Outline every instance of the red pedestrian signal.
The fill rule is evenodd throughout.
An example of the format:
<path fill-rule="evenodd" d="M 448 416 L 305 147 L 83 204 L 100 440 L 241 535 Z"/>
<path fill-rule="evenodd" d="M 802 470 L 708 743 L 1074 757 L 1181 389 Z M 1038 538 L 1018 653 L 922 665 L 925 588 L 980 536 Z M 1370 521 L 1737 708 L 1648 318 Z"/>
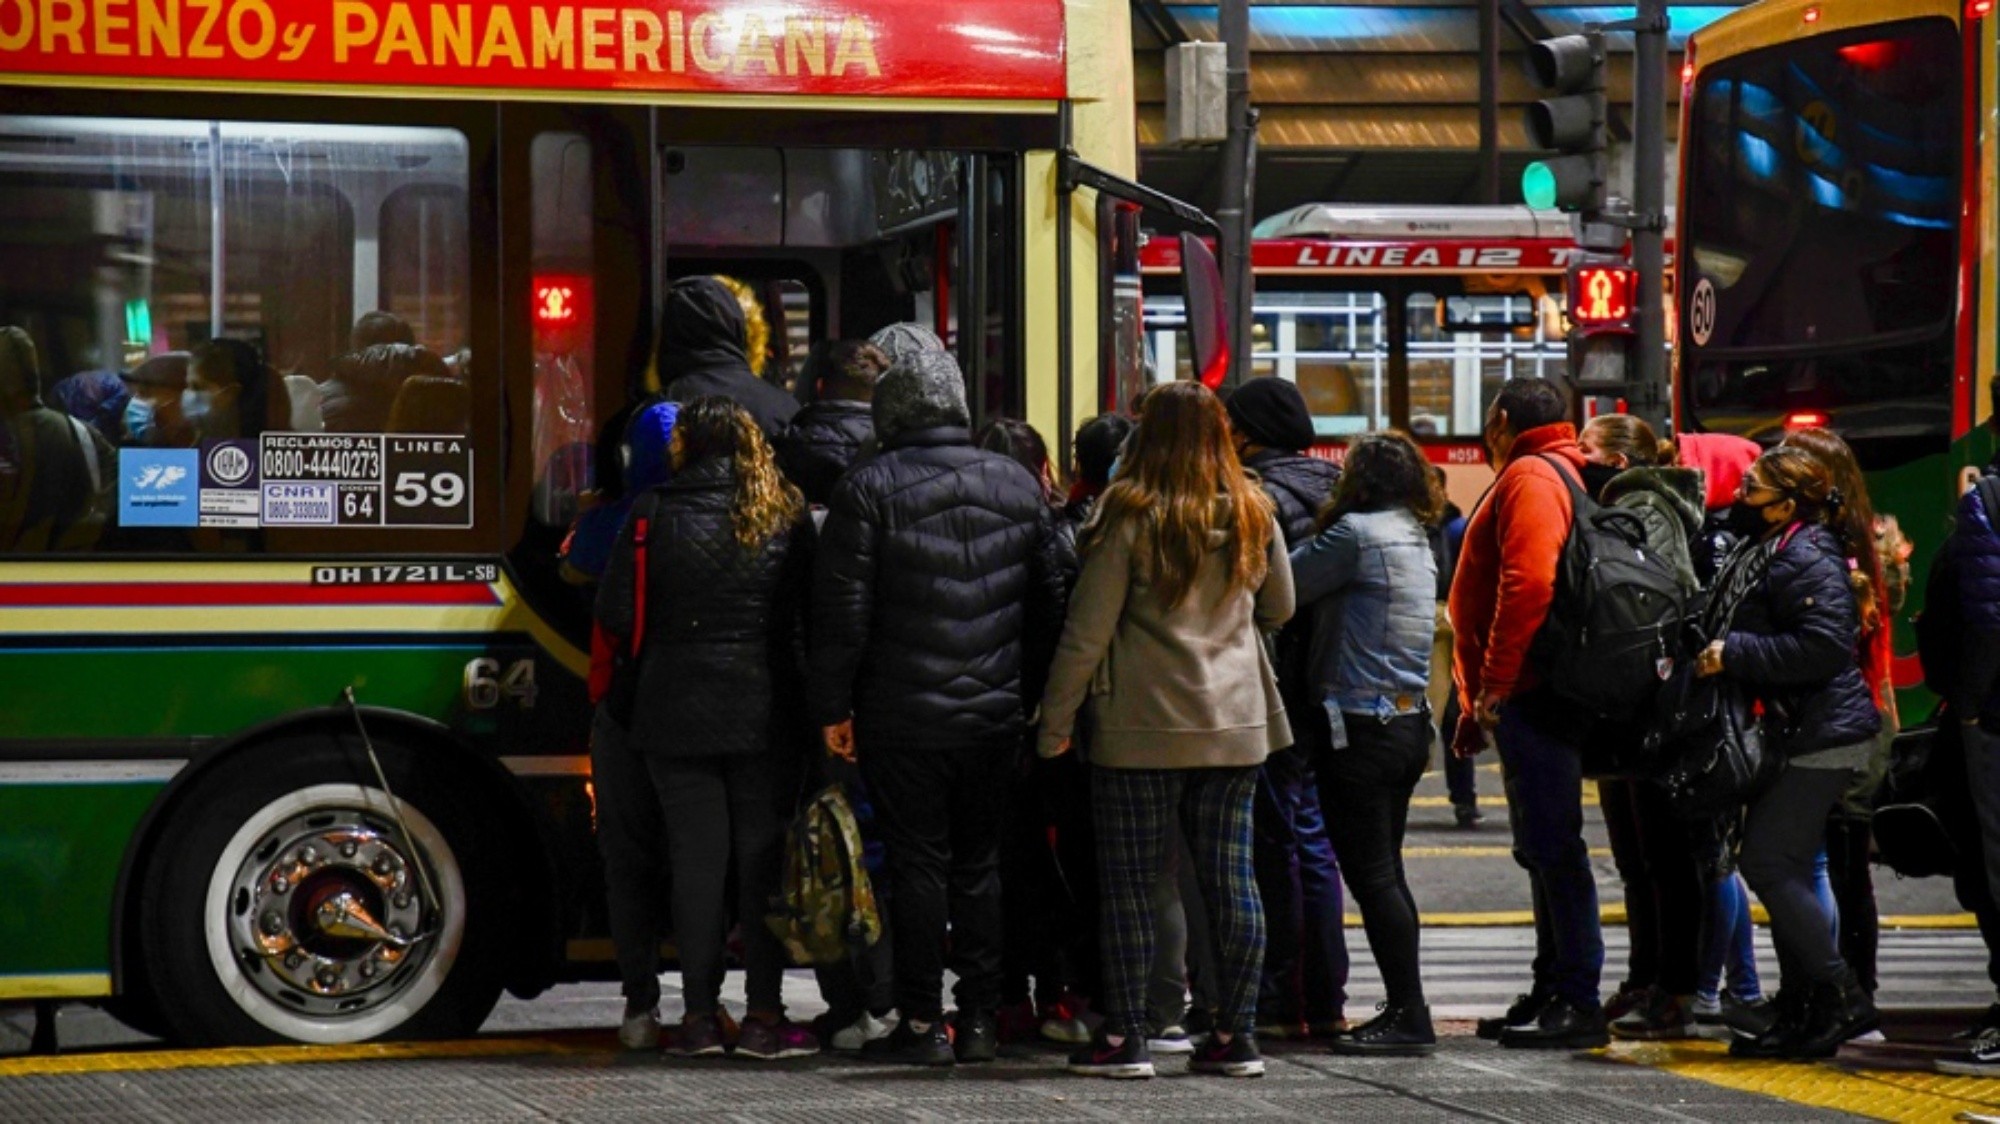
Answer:
<path fill-rule="evenodd" d="M 1568 313 L 1573 324 L 1585 330 L 1631 330 L 1636 297 L 1638 276 L 1636 269 L 1624 264 L 1591 264 L 1572 267 L 1568 274 Z"/>

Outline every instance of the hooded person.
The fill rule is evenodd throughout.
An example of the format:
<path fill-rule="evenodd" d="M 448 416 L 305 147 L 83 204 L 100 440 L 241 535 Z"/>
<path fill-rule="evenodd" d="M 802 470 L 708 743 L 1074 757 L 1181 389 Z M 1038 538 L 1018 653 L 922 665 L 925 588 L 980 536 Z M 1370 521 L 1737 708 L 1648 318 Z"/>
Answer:
<path fill-rule="evenodd" d="M 866 1049 L 885 1060 L 932 1065 L 994 1058 L 1001 987 L 1002 920 L 998 865 L 1005 792 L 1063 620 L 1064 592 L 1052 510 L 1035 478 L 1013 459 L 972 446 L 962 373 L 948 353 L 926 351 L 892 366 L 875 386 L 871 409 L 881 452 L 852 468 L 833 490 L 815 568 L 808 701 L 831 754 L 858 764 L 883 823 L 892 885 L 889 906 L 899 1027 Z M 955 1042 L 943 1023 L 942 983 L 948 930 L 959 1017 Z"/>
<path fill-rule="evenodd" d="M 945 353 L 949 352 L 940 338 L 930 329 L 911 321 L 887 326 L 874 333 L 868 342 L 883 352 L 892 365 L 906 362 L 925 352 Z"/>
<path fill-rule="evenodd" d="M 804 374 L 815 394 L 814 400 L 799 411 L 782 437 L 775 443 L 779 462 L 787 477 L 800 488 L 809 503 L 824 508 L 840 478 L 875 440 L 871 405 L 875 384 L 891 362 L 881 350 L 865 341 L 826 341 L 813 346 Z"/>
<path fill-rule="evenodd" d="M 600 432 L 597 462 L 597 505 L 581 513 L 559 552 L 562 576 L 574 585 L 592 585 L 601 578 L 618 535 L 636 499 L 650 489 L 665 483 L 671 475 L 670 441 L 680 408 L 678 403 L 656 401 L 617 411 Z"/>
<path fill-rule="evenodd" d="M 1763 452 L 1757 442 L 1730 433 L 1680 433 L 1675 439 L 1676 459 L 1680 464 L 1701 473 L 1707 517 L 1689 543 L 1690 560 L 1697 578 L 1705 585 L 1713 579 L 1721 563 L 1738 540 L 1728 526 L 1728 514 L 1747 471 Z"/>
<path fill-rule="evenodd" d="M 1255 857 L 1260 891 L 1266 908 L 1269 933 L 1258 1002 L 1259 1031 L 1279 1038 L 1297 1036 L 1302 1029 L 1324 1031 L 1342 1022 L 1349 960 L 1344 937 L 1342 879 L 1322 812 L 1314 764 L 1323 750 L 1316 730 L 1307 725 L 1296 745 L 1272 753 L 1260 770 L 1255 803 Z M 1310 409 L 1295 383 L 1268 376 L 1245 381 L 1224 403 L 1239 456 L 1271 500 L 1288 551 L 1314 538 L 1318 513 L 1331 497 L 1342 473 L 1334 463 L 1304 455 L 1317 437 Z M 1276 671 L 1287 711 L 1304 714 L 1320 702 L 1308 682 L 1313 615 L 1302 612 L 1278 633 Z"/>
<path fill-rule="evenodd" d="M 709 394 L 728 398 L 746 410 L 769 439 L 782 434 L 800 407 L 792 396 L 754 375 L 748 356 L 746 326 L 742 305 L 727 286 L 713 276 L 698 276 L 677 280 L 667 294 L 662 334 L 657 356 L 657 368 L 666 399 L 681 404 Z"/>
<path fill-rule="evenodd" d="M 0 326 L 0 552 L 18 552 L 81 549 L 94 543 L 103 526 L 103 505 L 111 486 L 115 454 L 107 442 L 89 425 L 42 403 L 42 381 L 37 349 L 26 330 Z"/>
<path fill-rule="evenodd" d="M 123 445 L 143 447 L 189 447 L 197 436 L 182 411 L 183 394 L 187 386 L 191 356 L 186 352 L 170 352 L 149 357 L 121 376 L 130 392 L 122 415 Z"/>

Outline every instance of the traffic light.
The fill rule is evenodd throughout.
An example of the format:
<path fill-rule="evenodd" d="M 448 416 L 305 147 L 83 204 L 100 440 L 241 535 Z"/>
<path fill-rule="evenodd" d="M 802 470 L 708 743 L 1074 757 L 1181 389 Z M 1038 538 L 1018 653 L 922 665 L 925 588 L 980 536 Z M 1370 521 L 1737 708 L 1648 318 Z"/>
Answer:
<path fill-rule="evenodd" d="M 1556 208 L 1592 216 L 1605 210 L 1608 175 L 1607 109 L 1604 40 L 1601 31 L 1537 41 L 1529 45 L 1529 58 L 1537 83 L 1552 95 L 1529 105 L 1527 112 L 1528 133 L 1536 147 L 1561 154 L 1528 165 L 1521 180 L 1526 203 L 1538 209 Z"/>
<path fill-rule="evenodd" d="M 1584 262 L 1571 266 L 1568 277 L 1569 316 L 1575 326 L 1585 331 L 1632 331 L 1638 284 L 1637 269 L 1621 262 Z"/>
<path fill-rule="evenodd" d="M 1567 311 L 1571 326 L 1569 339 L 1571 376 L 1576 386 L 1601 392 L 1622 387 L 1634 377 L 1638 271 L 1621 258 L 1587 256 L 1569 267 L 1566 280 Z"/>

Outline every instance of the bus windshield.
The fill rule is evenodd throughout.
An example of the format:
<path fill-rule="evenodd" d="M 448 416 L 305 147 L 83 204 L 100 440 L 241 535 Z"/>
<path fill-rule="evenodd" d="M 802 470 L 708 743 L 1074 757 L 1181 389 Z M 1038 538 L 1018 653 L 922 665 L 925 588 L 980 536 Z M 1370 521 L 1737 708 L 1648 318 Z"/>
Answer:
<path fill-rule="evenodd" d="M 1689 108 L 1687 182 L 1684 187 L 1685 377 L 1690 408 L 1707 426 L 1755 433 L 1795 410 L 1824 411 L 1856 436 L 1942 436 L 1949 428 L 1950 331 L 1955 298 L 1959 192 L 1961 67 L 1956 29 L 1947 21 L 1932 18 L 1782 44 L 1705 67 Z"/>

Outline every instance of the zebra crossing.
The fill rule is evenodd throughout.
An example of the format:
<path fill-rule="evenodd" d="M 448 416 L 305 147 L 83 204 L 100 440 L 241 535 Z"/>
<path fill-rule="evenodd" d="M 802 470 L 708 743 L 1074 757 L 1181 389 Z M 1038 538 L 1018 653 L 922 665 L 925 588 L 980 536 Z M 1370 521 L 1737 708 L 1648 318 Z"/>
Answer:
<path fill-rule="evenodd" d="M 1534 944 L 1533 929 L 1517 927 L 1471 928 L 1430 928 L 1423 932 L 1423 980 L 1435 1018 L 1466 1019 L 1495 1013 L 1528 987 Z M 1888 1008 L 1983 1007 L 1994 1000 L 1994 988 L 1986 976 L 1986 948 L 1975 930 L 1904 930 L 1883 932 L 1878 959 L 1878 1003 Z M 1350 1018 L 1364 1014 L 1386 997 L 1362 932 L 1348 929 L 1352 966 L 1347 1007 Z M 1606 926 L 1604 983 L 1607 995 L 1621 980 L 1629 944 L 1622 927 Z M 1768 930 L 1760 927 L 1756 936 L 1760 971 L 1768 991 L 1777 989 L 1777 962 Z"/>

